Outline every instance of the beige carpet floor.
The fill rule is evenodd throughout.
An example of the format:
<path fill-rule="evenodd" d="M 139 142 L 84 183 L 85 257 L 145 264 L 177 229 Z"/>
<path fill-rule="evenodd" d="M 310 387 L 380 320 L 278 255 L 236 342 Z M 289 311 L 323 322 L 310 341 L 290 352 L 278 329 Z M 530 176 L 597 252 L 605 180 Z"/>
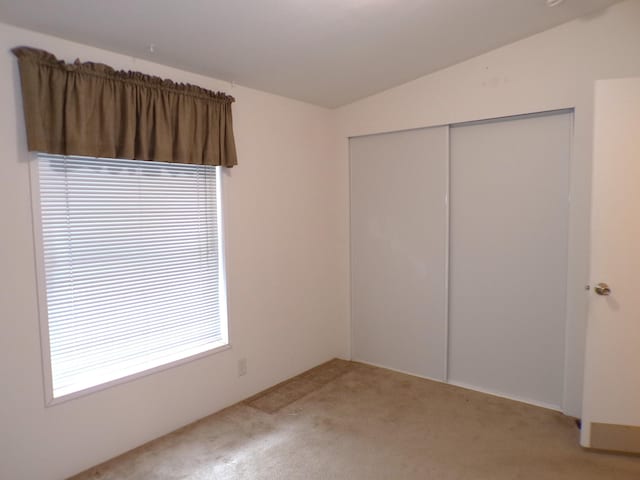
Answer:
<path fill-rule="evenodd" d="M 315 480 L 325 479 L 526 480 L 640 480 L 640 458 L 585 451 L 578 446 L 578 432 L 574 420 L 555 412 L 370 366 L 336 360 L 317 368 L 254 397 L 74 477 L 78 479 L 127 480 L 152 479 L 165 480 L 296 479 Z"/>

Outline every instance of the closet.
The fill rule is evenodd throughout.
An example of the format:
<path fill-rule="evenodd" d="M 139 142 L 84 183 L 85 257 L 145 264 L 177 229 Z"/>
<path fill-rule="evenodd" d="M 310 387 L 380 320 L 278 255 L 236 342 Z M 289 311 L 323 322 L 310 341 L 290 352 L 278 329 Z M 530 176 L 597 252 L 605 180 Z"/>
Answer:
<path fill-rule="evenodd" d="M 562 409 L 564 379 L 569 188 L 569 167 L 573 116 L 570 110 L 350 138 L 351 228 L 352 359 L 557 409 Z"/>

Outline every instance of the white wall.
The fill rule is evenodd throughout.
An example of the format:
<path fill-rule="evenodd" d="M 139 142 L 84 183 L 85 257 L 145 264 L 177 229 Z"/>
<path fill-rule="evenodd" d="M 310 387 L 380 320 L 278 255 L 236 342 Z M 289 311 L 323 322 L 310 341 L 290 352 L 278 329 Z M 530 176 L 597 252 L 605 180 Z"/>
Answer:
<path fill-rule="evenodd" d="M 0 478 L 10 480 L 58 479 L 77 472 L 220 409 L 335 356 L 345 355 L 344 327 L 348 322 L 345 228 L 341 221 L 345 206 L 341 185 L 346 182 L 336 154 L 331 111 L 147 62 L 0 24 L 0 220 L 2 227 L 0 245 Z M 46 409 L 43 392 L 36 295 L 28 168 L 32 154 L 27 153 L 16 61 L 8 49 L 20 45 L 43 48 L 70 62 L 78 57 L 225 91 L 235 96 L 234 122 L 240 164 L 224 177 L 230 323 L 232 349 L 227 351 Z M 248 376 L 237 377 L 237 360 L 242 357 L 248 358 Z"/>
<path fill-rule="evenodd" d="M 594 79 L 640 75 L 640 0 L 628 0 L 599 13 L 566 24 L 341 108 L 336 113 L 341 135 L 340 155 L 343 174 L 347 175 L 348 151 L 346 137 L 445 124 L 564 108 L 575 108 L 575 135 L 571 168 L 571 195 L 567 310 L 568 314 L 566 371 L 568 375 L 564 408 L 567 413 L 579 416 L 581 411 L 582 385 L 587 299 L 584 287 L 588 282 L 589 212 L 592 145 L 593 97 Z M 345 215 L 344 226 L 349 224 Z"/>

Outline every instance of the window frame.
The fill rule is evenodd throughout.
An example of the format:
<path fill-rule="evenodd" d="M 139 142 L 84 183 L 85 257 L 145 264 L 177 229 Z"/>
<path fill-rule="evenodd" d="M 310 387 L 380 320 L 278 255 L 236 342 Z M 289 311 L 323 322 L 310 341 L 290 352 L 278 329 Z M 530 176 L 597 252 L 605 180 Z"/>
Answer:
<path fill-rule="evenodd" d="M 223 178 L 224 169 L 216 165 L 216 205 L 218 224 L 219 303 L 220 327 L 225 344 L 209 350 L 177 360 L 172 361 L 152 368 L 57 397 L 53 396 L 53 384 L 48 315 L 48 307 L 43 239 L 39 173 L 40 155 L 36 153 L 29 160 L 29 176 L 33 235 L 37 302 L 40 338 L 40 347 L 45 407 L 49 407 L 91 394 L 189 363 L 231 349 L 231 337 L 229 317 L 227 282 L 226 235 L 224 208 L 225 200 L 225 190 Z M 66 157 L 63 155 L 45 155 L 49 157 Z"/>

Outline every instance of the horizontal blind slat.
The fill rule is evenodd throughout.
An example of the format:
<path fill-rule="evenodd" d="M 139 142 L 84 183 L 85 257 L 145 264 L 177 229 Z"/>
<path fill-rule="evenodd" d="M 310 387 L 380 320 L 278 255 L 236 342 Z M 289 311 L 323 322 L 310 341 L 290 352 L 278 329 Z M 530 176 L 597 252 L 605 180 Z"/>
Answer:
<path fill-rule="evenodd" d="M 73 350 L 62 350 L 52 353 L 52 357 L 60 361 L 57 365 L 62 366 L 64 361 L 76 362 L 82 359 L 82 365 L 89 365 L 108 353 L 109 361 L 117 363 L 127 356 L 126 354 L 140 356 L 140 350 L 144 350 L 145 356 L 156 349 L 163 349 L 162 345 L 178 346 L 184 343 L 190 338 L 204 335 L 208 338 L 215 339 L 217 329 L 211 327 L 208 316 L 203 316 L 200 322 L 180 329 L 169 328 L 153 332 L 145 336 L 135 335 L 128 338 L 116 337 L 111 341 L 94 342 L 85 348 Z"/>
<path fill-rule="evenodd" d="M 104 306 L 90 303 L 79 307 L 66 305 L 50 310 L 50 332 L 53 334 L 63 329 L 86 328 L 99 322 L 108 325 L 116 322 L 120 323 L 125 319 L 135 316 L 140 319 L 149 312 L 156 312 L 157 316 L 165 312 L 179 311 L 191 308 L 191 305 L 186 306 L 186 302 L 192 302 L 194 307 L 201 304 L 209 305 L 212 309 L 219 299 L 216 291 L 197 294 L 190 294 L 182 292 L 167 298 L 167 302 L 159 302 L 151 308 L 144 304 L 131 302 L 119 303 L 115 301 L 105 302 Z M 152 302 L 158 300 L 152 296 L 144 299 Z M 186 300 L 181 301 L 182 297 Z"/>
<path fill-rule="evenodd" d="M 166 302 L 159 302 L 154 306 L 150 307 L 142 303 L 127 302 L 119 303 L 115 301 L 105 302 L 104 306 L 92 303 L 78 307 L 65 305 L 50 310 L 50 331 L 56 333 L 59 329 L 89 326 L 101 322 L 107 325 L 111 322 L 119 322 L 126 318 L 136 315 L 142 316 L 145 312 L 170 311 L 180 308 L 184 309 L 192 307 L 184 305 L 191 301 L 194 305 L 205 304 L 216 304 L 219 298 L 216 291 L 207 292 L 196 294 L 189 294 L 185 292 L 179 292 L 175 295 L 167 298 Z M 158 299 L 151 296 L 143 300 L 152 302 Z M 185 302 L 181 302 L 181 298 L 185 298 Z"/>

